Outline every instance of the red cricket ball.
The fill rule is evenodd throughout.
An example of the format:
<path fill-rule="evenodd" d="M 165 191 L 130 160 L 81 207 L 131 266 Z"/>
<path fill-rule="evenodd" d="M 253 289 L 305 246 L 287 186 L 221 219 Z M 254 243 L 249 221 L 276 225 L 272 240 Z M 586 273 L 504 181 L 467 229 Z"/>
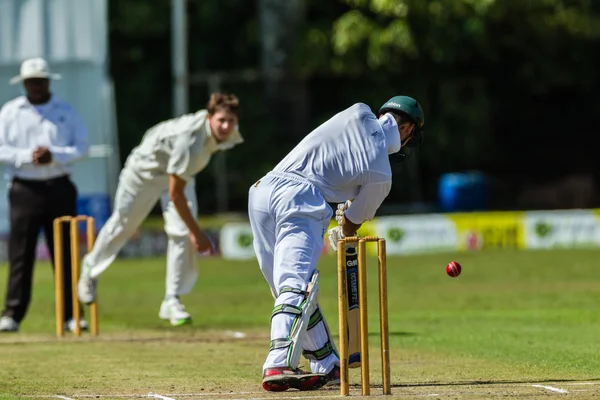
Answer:
<path fill-rule="evenodd" d="M 453 262 L 448 263 L 446 267 L 446 271 L 448 275 L 452 277 L 456 277 L 460 275 L 462 269 L 461 265 L 457 262 L 455 261 L 451 261 Z"/>

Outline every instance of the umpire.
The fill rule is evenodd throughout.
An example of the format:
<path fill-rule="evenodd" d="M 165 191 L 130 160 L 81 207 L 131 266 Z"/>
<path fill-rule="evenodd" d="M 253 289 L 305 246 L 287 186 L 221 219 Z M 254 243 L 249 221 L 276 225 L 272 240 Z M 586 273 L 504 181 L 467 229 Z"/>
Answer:
<path fill-rule="evenodd" d="M 0 319 L 0 331 L 5 332 L 17 331 L 26 314 L 30 302 L 36 249 L 40 229 L 44 230 L 47 245 L 52 255 L 54 251 L 53 222 L 54 218 L 65 215 L 76 215 L 77 190 L 70 178 L 72 163 L 86 155 L 88 150 L 87 131 L 79 115 L 71 105 L 55 97 L 50 91 L 50 79 L 60 79 L 59 75 L 51 73 L 47 62 L 41 58 L 32 58 L 22 63 L 19 75 L 10 80 L 11 84 L 22 83 L 26 96 L 20 96 L 6 103 L 0 110 L 0 163 L 7 164 L 7 172 L 12 179 L 9 193 L 10 215 L 10 230 L 8 252 L 10 264 L 5 306 Z M 65 240 L 64 251 L 65 324 L 67 330 L 73 330 L 72 312 L 71 279 L 69 240 Z M 84 330 L 88 325 L 82 320 L 81 326 Z M 68 228 L 64 237 L 68 237 Z"/>

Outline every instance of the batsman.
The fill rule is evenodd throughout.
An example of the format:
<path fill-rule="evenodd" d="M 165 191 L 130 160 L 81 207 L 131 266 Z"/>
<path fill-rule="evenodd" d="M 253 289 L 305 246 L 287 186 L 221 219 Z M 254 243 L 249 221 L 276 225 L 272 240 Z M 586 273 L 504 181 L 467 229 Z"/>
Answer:
<path fill-rule="evenodd" d="M 319 272 L 316 267 L 333 212 L 328 203 L 343 203 L 336 212 L 339 225 L 328 232 L 332 247 L 337 250 L 337 241 L 347 236 L 354 236 L 364 221 L 371 220 L 391 189 L 392 176 L 389 155 L 420 146 L 423 137 L 424 113 L 419 103 L 409 96 L 397 96 L 384 103 L 376 115 L 366 104 L 357 103 L 335 115 L 310 133 L 272 170 L 249 188 L 249 216 L 254 238 L 253 244 L 260 268 L 269 286 L 274 299 L 274 306 L 271 316 L 271 335 L 270 350 L 263 365 L 262 387 L 268 391 L 283 391 L 293 388 L 301 390 L 317 389 L 328 383 L 339 382 L 340 362 L 334 342 L 318 302 Z M 300 370 L 299 365 L 301 354 L 310 361 L 310 371 Z"/>

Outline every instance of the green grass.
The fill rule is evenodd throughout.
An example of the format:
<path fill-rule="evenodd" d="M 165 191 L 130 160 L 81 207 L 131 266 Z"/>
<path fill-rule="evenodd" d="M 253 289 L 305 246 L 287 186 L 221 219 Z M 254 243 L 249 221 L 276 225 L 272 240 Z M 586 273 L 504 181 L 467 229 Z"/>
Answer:
<path fill-rule="evenodd" d="M 403 257 L 390 257 L 388 261 L 389 314 L 393 393 L 400 398 L 437 393 L 455 398 L 483 398 L 496 395 L 536 398 L 555 394 L 531 387 L 534 383 L 589 380 L 600 381 L 600 281 L 598 277 L 599 251 L 556 250 L 519 252 L 486 252 Z M 165 394 L 213 394 L 210 398 L 226 398 L 229 392 L 240 393 L 236 398 L 264 396 L 259 386 L 261 367 L 268 350 L 271 295 L 255 261 L 237 262 L 214 259 L 200 261 L 200 278 L 193 293 L 182 298 L 194 318 L 193 326 L 174 328 L 156 318 L 163 294 L 165 268 L 163 259 L 118 260 L 102 277 L 99 288 L 100 335 L 97 339 L 68 337 L 58 340 L 54 336 L 54 305 L 52 281 L 48 264 L 40 263 L 36 270 L 33 303 L 19 333 L 0 335 L 0 398 L 21 398 L 29 396 L 144 395 L 150 392 Z M 369 259 L 369 301 L 372 383 L 381 383 L 378 332 L 377 278 L 374 259 Z M 337 335 L 337 318 L 335 257 L 324 257 L 320 264 L 322 287 L 320 301 L 331 328 Z M 464 273 L 458 278 L 449 278 L 444 271 L 446 263 L 454 258 L 462 263 Z M 7 269 L 0 265 L 0 295 L 3 299 Z M 231 331 L 245 332 L 245 339 L 233 338 Z M 598 396 L 597 386 L 581 387 Z M 325 390 L 320 395 L 337 395 L 337 390 Z M 352 381 L 358 383 L 358 371 L 352 370 Z"/>

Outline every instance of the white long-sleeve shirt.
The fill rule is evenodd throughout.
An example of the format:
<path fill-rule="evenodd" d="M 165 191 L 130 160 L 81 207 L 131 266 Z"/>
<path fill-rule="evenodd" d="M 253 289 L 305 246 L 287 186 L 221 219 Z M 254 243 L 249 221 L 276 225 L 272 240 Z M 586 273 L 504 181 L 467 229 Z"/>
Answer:
<path fill-rule="evenodd" d="M 49 102 L 42 105 L 32 105 L 25 96 L 20 96 L 6 103 L 0 110 L 0 163 L 8 165 L 7 174 L 11 177 L 33 180 L 45 180 L 71 174 L 72 163 L 88 154 L 87 130 L 77 111 L 69 104 L 64 101 L 52 96 Z M 53 156 L 50 164 L 38 165 L 33 163 L 33 152 L 39 147 L 48 147 Z"/>
<path fill-rule="evenodd" d="M 141 143 L 133 149 L 126 161 L 125 167 L 131 170 L 144 180 L 163 180 L 165 187 L 168 187 L 168 175 L 175 175 L 187 181 L 204 169 L 209 162 L 213 153 L 220 150 L 225 150 L 243 142 L 243 138 L 237 129 L 233 131 L 225 142 L 218 143 L 212 135 L 206 109 L 161 122 L 148 130 L 143 137 Z"/>
<path fill-rule="evenodd" d="M 275 167 L 274 171 L 295 174 L 304 177 L 318 188 L 327 202 L 344 202 L 349 199 L 354 199 L 351 205 L 346 211 L 346 216 L 351 222 L 359 224 L 374 217 L 377 210 L 390 192 L 392 181 L 392 176 L 389 155 L 400 150 L 400 137 L 396 120 L 387 114 L 380 119 L 364 103 L 358 103 L 334 116 L 311 132 Z"/>

